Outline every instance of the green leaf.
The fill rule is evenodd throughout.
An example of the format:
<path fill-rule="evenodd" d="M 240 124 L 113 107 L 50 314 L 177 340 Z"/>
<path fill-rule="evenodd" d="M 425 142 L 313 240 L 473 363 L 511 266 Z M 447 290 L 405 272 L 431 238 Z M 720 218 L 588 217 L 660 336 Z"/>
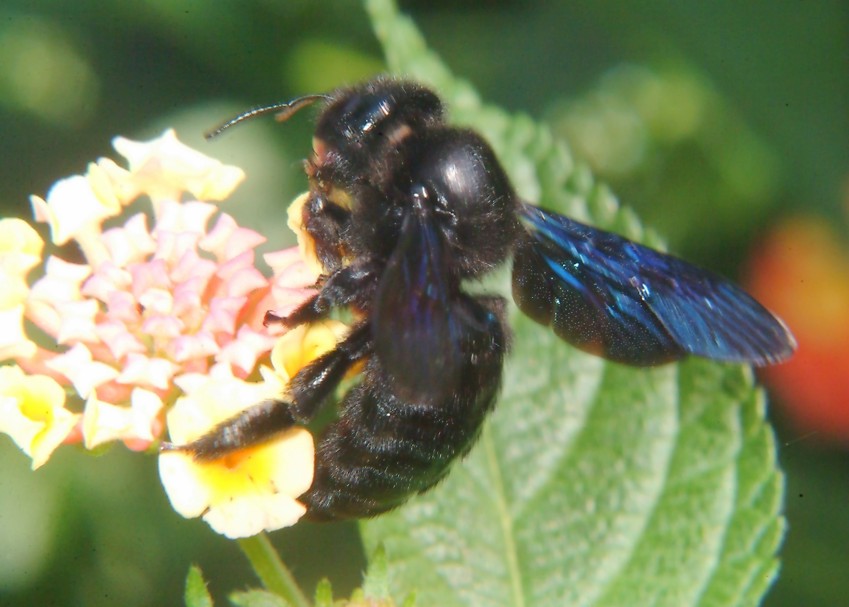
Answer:
<path fill-rule="evenodd" d="M 333 594 L 331 582 L 326 578 L 324 578 L 318 582 L 315 593 L 314 604 L 315 607 L 332 607 L 333 603 Z"/>
<path fill-rule="evenodd" d="M 187 575 L 185 587 L 184 598 L 187 607 L 212 607 L 213 603 L 212 599 L 207 589 L 206 584 L 201 571 L 197 565 L 192 565 Z"/>
<path fill-rule="evenodd" d="M 255 590 L 235 592 L 231 593 L 229 597 L 231 603 L 237 607 L 289 607 L 292 605 L 277 594 L 264 590 Z"/>
<path fill-rule="evenodd" d="M 369 561 L 369 568 L 365 576 L 362 588 L 364 595 L 371 599 L 385 599 L 389 598 L 389 582 L 388 565 L 385 550 L 382 545 L 378 545 L 376 550 L 373 553 Z"/>
<path fill-rule="evenodd" d="M 367 552 L 382 543 L 387 553 L 392 594 L 415 591 L 421 605 L 700 605 L 757 605 L 778 570 L 775 554 L 784 529 L 781 515 L 782 477 L 775 463 L 773 433 L 764 420 L 763 399 L 747 369 L 697 360 L 648 370 L 623 367 L 578 352 L 512 309 L 511 320 L 515 336 L 500 403 L 471 454 L 434 491 L 411 500 L 403 509 L 361 524 Z M 478 129 L 492 144 L 523 198 L 657 246 L 657 239 L 646 238 L 639 224 L 585 168 L 575 166 L 568 151 L 532 120 L 483 105 L 470 85 L 455 78 L 427 46 L 410 20 L 398 14 L 391 0 L 369 0 L 367 6 L 392 71 L 433 85 L 450 105 L 452 121 Z"/>

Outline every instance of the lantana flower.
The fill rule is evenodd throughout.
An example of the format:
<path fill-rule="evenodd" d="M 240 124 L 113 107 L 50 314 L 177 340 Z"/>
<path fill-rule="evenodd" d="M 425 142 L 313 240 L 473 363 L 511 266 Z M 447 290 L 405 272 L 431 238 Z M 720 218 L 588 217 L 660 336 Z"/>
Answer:
<path fill-rule="evenodd" d="M 113 145 L 128 162 L 128 169 L 106 158 L 89 165 L 86 173 L 61 180 L 43 198 L 32 196 L 35 220 L 48 224 L 53 245 L 77 244 L 83 260 L 42 255 L 43 242 L 34 228 L 20 219 L 0 219 L 0 364 L 0 426 L 39 467 L 62 442 L 81 442 L 88 449 L 116 440 L 139 452 L 157 444 L 168 430 L 171 443 L 179 444 L 201 435 L 223 419 L 264 400 L 283 397 L 289 375 L 334 345 L 346 328 L 316 325 L 321 345 L 304 338 L 306 327 L 282 337 L 275 357 L 295 361 L 278 370 L 269 365 L 271 351 L 280 338 L 262 325 L 266 310 L 283 316 L 310 296 L 317 277 L 314 265 L 305 264 L 296 247 L 264 256 L 273 273 L 266 277 L 256 266 L 254 248 L 265 240 L 259 233 L 243 227 L 211 202 L 226 199 L 245 175 L 240 169 L 220 163 L 182 144 L 170 130 L 149 143 L 116 138 Z M 299 428 L 251 450 L 200 465 L 181 452 L 161 454 L 162 479 L 176 510 L 187 517 L 202 514 L 217 531 L 235 537 L 294 523 L 305 511 L 295 500 L 312 481 L 314 448 L 310 433 Z M 141 197 L 151 203 L 148 212 L 130 214 L 126 207 Z M 174 486 L 170 470 L 180 466 L 192 472 Z M 248 470 L 254 482 L 237 481 L 232 470 Z M 190 496 L 179 490 L 190 485 L 195 493 Z"/>
<path fill-rule="evenodd" d="M 241 449 L 211 461 L 196 461 L 191 453 L 174 450 L 163 452 L 159 458 L 160 476 L 175 510 L 186 518 L 201 517 L 215 530 L 231 538 L 244 537 L 294 524 L 306 511 L 306 507 L 295 499 L 309 488 L 313 480 L 314 454 L 313 438 L 306 429 L 297 427 L 286 431 L 280 439 Z M 273 368 L 259 367 L 263 382 L 248 382 L 233 376 L 228 365 L 216 365 L 209 374 L 189 374 L 176 379 L 184 393 L 168 413 L 167 422 L 170 438 L 177 445 L 190 443 L 217 425 L 253 404 L 280 398 L 289 379 L 305 365 L 332 349 L 348 330 L 341 322 L 328 320 L 292 329 L 278 340 L 271 358 Z"/>
<path fill-rule="evenodd" d="M 243 537 L 293 524 L 304 514 L 306 508 L 294 499 L 305 492 L 312 482 L 313 464 L 313 446 L 311 434 L 303 428 L 293 428 L 282 439 L 240 450 L 210 462 L 195 461 L 191 454 L 177 451 L 163 452 L 159 458 L 160 476 L 175 510 L 186 518 L 201 516 L 217 531 L 229 537 Z M 178 444 L 186 444 L 199 437 L 206 431 L 249 406 L 280 395 L 263 383 L 247 382 L 234 377 L 226 366 L 218 366 L 209 374 L 183 376 L 180 381 L 185 393 L 167 415 L 170 439 Z M 286 466 L 276 465 L 280 461 L 288 462 Z"/>

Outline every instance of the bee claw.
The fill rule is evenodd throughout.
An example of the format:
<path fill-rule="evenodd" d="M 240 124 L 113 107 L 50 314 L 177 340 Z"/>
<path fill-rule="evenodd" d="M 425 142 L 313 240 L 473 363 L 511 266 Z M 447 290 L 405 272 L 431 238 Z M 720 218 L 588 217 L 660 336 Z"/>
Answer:
<path fill-rule="evenodd" d="M 162 441 L 159 446 L 159 452 L 165 452 L 186 451 L 188 446 L 184 445 L 179 445 L 166 441 Z"/>
<path fill-rule="evenodd" d="M 280 315 L 272 311 L 267 311 L 264 316 L 263 321 L 263 326 L 267 327 L 274 324 L 284 325 L 284 326 L 288 325 L 286 317 Z"/>

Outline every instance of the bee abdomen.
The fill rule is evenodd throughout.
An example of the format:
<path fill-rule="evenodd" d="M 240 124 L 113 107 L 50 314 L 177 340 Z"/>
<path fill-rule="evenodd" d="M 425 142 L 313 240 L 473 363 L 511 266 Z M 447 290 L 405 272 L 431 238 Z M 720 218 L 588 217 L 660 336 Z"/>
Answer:
<path fill-rule="evenodd" d="M 413 494 L 425 491 L 442 479 L 455 459 L 466 454 L 478 436 L 483 419 L 494 403 L 500 382 L 500 374 L 488 372 L 484 386 L 475 399 L 424 405 L 403 402 L 390 391 L 385 390 L 385 380 L 376 360 L 371 359 L 364 382 L 346 394 L 339 420 L 328 427 L 318 446 L 314 481 L 309 491 L 299 498 L 308 508 L 306 519 L 324 520 L 371 517 L 399 506 Z M 456 408 L 462 406 L 464 413 L 458 416 Z"/>

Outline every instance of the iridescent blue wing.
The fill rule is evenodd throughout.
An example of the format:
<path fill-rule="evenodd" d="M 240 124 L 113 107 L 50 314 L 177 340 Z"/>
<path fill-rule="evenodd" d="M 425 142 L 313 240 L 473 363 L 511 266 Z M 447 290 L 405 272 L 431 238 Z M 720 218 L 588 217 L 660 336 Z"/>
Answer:
<path fill-rule="evenodd" d="M 453 391 L 461 382 L 460 372 L 463 366 L 462 344 L 464 329 L 460 319 L 452 310 L 452 297 L 459 288 L 449 274 L 447 253 L 440 233 L 430 218 L 427 210 L 418 205 L 405 218 L 398 243 L 388 261 L 380 282 L 371 316 L 375 350 L 401 397 L 412 402 L 436 400 Z"/>
<path fill-rule="evenodd" d="M 558 336 L 580 348 L 616 361 L 634 365 L 654 365 L 693 355 L 724 361 L 746 362 L 756 365 L 772 364 L 788 358 L 795 348 L 795 341 L 785 325 L 739 287 L 712 273 L 614 234 L 590 227 L 560 215 L 523 203 L 519 212 L 527 233 L 518 243 L 513 265 L 513 297 L 522 311 L 542 324 L 551 326 Z"/>

